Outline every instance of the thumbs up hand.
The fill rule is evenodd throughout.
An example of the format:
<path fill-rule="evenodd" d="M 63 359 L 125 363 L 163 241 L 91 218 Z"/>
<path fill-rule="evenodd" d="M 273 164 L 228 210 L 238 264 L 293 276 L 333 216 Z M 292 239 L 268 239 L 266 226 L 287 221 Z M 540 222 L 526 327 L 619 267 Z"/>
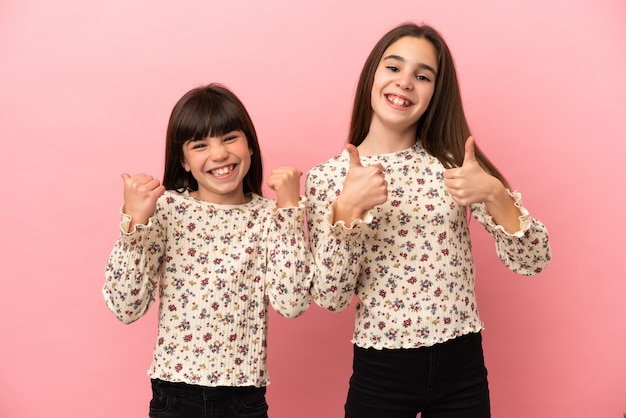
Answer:
<path fill-rule="evenodd" d="M 123 212 L 131 217 L 130 229 L 132 230 L 133 226 L 137 224 L 147 224 L 148 220 L 153 214 L 156 209 L 156 203 L 158 199 L 165 191 L 165 187 L 159 183 L 160 181 L 147 174 L 139 174 L 132 176 L 123 172 L 122 177 L 124 185 L 124 203 Z"/>
<path fill-rule="evenodd" d="M 346 149 L 349 155 L 350 161 L 349 169 L 340 195 L 337 199 L 335 208 L 334 221 L 343 220 L 347 225 L 351 224 L 354 219 L 361 217 L 363 212 L 383 203 L 387 200 L 387 183 L 384 176 L 384 171 L 381 164 L 375 164 L 368 166 L 363 166 L 360 160 L 360 156 L 357 148 L 351 144 L 347 144 Z"/>
<path fill-rule="evenodd" d="M 462 166 L 455 168 L 444 170 L 444 183 L 455 202 L 464 206 L 480 202 L 486 202 L 493 199 L 496 194 L 500 194 L 505 188 L 498 179 L 485 171 L 478 162 L 475 155 L 475 139 L 470 135 L 465 144 L 465 153 Z"/>
<path fill-rule="evenodd" d="M 272 169 L 267 181 L 268 187 L 276 192 L 276 198 L 277 206 L 281 208 L 292 207 L 297 207 L 300 199 L 300 178 L 303 174 L 296 167 L 277 167 Z"/>
<path fill-rule="evenodd" d="M 350 164 L 350 168 L 357 167 L 363 167 L 363 165 L 361 164 L 359 152 L 357 148 L 352 144 L 346 144 L 345 148 L 347 151 L 349 155 Z"/>

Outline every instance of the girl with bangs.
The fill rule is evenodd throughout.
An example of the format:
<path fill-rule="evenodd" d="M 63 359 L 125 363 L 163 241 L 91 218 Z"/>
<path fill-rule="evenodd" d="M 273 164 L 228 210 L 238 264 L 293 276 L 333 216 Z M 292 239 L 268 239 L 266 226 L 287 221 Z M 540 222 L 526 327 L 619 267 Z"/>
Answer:
<path fill-rule="evenodd" d="M 163 184 L 148 174 L 122 174 L 124 186 L 124 203 L 121 209 L 120 233 L 106 265 L 103 293 L 108 308 L 122 322 L 126 324 L 139 320 L 159 298 L 158 333 L 148 374 L 151 379 L 153 396 L 149 408 L 151 417 L 267 417 L 265 387 L 270 381 L 266 363 L 267 353 L 268 305 L 285 318 L 295 318 L 309 307 L 311 278 L 310 259 L 304 224 L 304 200 L 300 196 L 300 171 L 291 167 L 279 167 L 272 170 L 267 180 L 268 187 L 276 192 L 276 201 L 262 197 L 262 159 L 255 128 L 243 104 L 230 90 L 217 83 L 189 90 L 172 110 L 167 130 Z"/>

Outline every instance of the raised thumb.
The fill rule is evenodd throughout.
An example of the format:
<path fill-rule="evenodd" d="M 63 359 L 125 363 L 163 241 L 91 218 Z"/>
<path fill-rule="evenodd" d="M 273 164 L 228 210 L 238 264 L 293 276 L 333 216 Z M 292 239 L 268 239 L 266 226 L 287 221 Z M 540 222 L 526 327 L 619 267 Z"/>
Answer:
<path fill-rule="evenodd" d="M 465 144 L 465 153 L 464 157 L 463 164 L 476 162 L 475 149 L 475 140 L 473 136 L 469 136 Z"/>
<path fill-rule="evenodd" d="M 355 167 L 362 167 L 358 150 L 353 144 L 346 144 L 345 149 L 348 151 L 350 160 L 350 168 Z"/>

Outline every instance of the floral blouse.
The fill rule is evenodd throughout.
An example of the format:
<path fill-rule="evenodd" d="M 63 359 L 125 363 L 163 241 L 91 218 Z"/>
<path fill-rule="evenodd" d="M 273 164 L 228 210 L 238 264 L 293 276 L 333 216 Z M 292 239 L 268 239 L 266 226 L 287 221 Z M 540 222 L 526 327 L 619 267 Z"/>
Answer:
<path fill-rule="evenodd" d="M 108 308 L 122 323 L 131 323 L 143 316 L 159 296 L 158 334 L 153 353 L 153 360 L 148 373 L 151 378 L 208 386 L 264 386 L 270 383 L 266 363 L 268 315 L 268 301 L 281 316 L 292 318 L 303 313 L 309 307 L 312 270 L 304 224 L 304 198 L 297 208 L 278 208 L 273 201 L 251 193 L 251 202 L 240 205 L 217 205 L 195 199 L 188 194 L 167 191 L 158 200 L 156 210 L 147 225 L 137 225 L 133 231 L 128 231 L 130 217 L 122 213 L 121 232 L 106 264 L 103 294 Z"/>
<path fill-rule="evenodd" d="M 339 311 L 347 307 L 355 293 L 358 298 L 353 343 L 363 348 L 412 348 L 436 344 L 484 328 L 477 310 L 474 286 L 475 274 L 471 246 L 467 207 L 458 205 L 446 191 L 443 180 L 444 166 L 418 143 L 411 148 L 397 153 L 360 157 L 363 165 L 380 164 L 384 167 L 388 188 L 388 200 L 348 226 L 343 221 L 333 222 L 334 203 L 341 190 L 349 165 L 349 157 L 347 151 L 309 170 L 306 181 L 307 211 L 310 244 L 316 264 L 312 292 L 316 304 L 332 311 Z M 509 269 L 523 275 L 537 274 L 545 268 L 551 257 L 547 231 L 542 223 L 532 218 L 522 204 L 520 193 L 513 191 L 512 195 L 520 212 L 521 230 L 514 234 L 507 233 L 502 226 L 496 225 L 482 203 L 470 205 L 470 212 L 494 238 L 498 256 Z"/>

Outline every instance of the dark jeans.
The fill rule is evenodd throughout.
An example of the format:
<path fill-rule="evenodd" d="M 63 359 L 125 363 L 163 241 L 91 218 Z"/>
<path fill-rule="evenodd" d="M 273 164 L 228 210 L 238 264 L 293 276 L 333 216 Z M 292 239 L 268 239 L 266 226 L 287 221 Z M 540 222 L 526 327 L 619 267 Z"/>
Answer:
<path fill-rule="evenodd" d="M 415 418 L 420 411 L 422 418 L 490 418 L 490 404 L 487 377 L 482 348 L 482 338 L 480 333 L 472 333 L 434 346 L 411 349 L 365 349 L 354 346 L 353 374 L 350 380 L 350 386 L 345 407 L 346 418 Z"/>
<path fill-rule="evenodd" d="M 191 385 L 184 383 L 174 383 L 152 378 L 152 387 L 153 397 L 150 403 L 149 417 L 158 418 L 267 418 L 268 406 L 265 399 L 266 387 L 211 387 Z"/>

